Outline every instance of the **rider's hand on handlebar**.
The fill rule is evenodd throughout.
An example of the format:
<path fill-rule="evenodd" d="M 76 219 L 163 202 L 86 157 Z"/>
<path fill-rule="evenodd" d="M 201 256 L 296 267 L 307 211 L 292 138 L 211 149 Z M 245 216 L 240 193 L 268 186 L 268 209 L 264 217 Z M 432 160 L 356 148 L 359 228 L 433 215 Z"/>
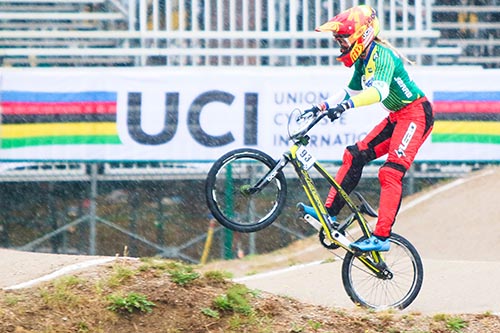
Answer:
<path fill-rule="evenodd" d="M 341 114 L 351 107 L 348 101 L 343 101 L 336 106 L 332 108 L 328 109 L 328 116 L 329 118 L 332 122 L 337 119 L 340 118 Z"/>
<path fill-rule="evenodd" d="M 318 112 L 326 110 L 328 106 L 325 102 L 323 102 L 317 105 L 313 105 L 310 109 L 304 110 L 303 114 L 313 113 L 314 117 L 315 116 L 319 113 Z"/>
<path fill-rule="evenodd" d="M 309 109 L 304 110 L 303 115 L 305 115 L 309 113 L 313 113 L 313 115 L 317 115 L 318 112 L 321 111 L 319 107 L 315 105 L 314 105 Z"/>

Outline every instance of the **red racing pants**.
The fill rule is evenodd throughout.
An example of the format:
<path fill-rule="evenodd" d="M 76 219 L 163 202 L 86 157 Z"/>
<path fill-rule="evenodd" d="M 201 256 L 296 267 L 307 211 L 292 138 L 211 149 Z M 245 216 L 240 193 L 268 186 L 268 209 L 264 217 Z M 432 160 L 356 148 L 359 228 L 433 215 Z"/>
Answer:
<path fill-rule="evenodd" d="M 417 100 L 398 111 L 392 113 L 368 133 L 364 139 L 345 149 L 342 164 L 335 177 L 336 181 L 349 193 L 356 187 L 361 178 L 363 168 L 367 163 L 384 155 L 388 155 L 386 160 L 379 170 L 379 178 L 381 189 L 377 224 L 374 231 L 375 236 L 389 237 L 402 200 L 403 177 L 413 162 L 418 151 L 432 130 L 434 120 L 432 107 L 425 97 Z M 341 196 L 337 196 L 337 191 L 332 187 L 329 192 L 324 206 L 332 216 L 337 216 L 345 203 Z"/>

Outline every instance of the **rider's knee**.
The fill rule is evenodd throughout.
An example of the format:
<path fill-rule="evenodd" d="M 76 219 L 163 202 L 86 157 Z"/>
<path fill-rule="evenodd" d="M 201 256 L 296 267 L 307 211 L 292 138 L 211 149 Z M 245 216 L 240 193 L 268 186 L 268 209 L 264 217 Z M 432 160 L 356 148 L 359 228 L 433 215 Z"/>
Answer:
<path fill-rule="evenodd" d="M 372 160 L 376 158 L 374 151 L 370 149 L 366 149 L 360 150 L 358 145 L 354 144 L 346 147 L 343 160 L 345 162 L 348 158 L 354 167 L 362 167 Z"/>
<path fill-rule="evenodd" d="M 379 170 L 379 174 L 378 175 L 380 183 L 383 185 L 387 183 L 401 183 L 404 176 L 407 170 L 403 165 L 392 162 L 385 162 Z"/>

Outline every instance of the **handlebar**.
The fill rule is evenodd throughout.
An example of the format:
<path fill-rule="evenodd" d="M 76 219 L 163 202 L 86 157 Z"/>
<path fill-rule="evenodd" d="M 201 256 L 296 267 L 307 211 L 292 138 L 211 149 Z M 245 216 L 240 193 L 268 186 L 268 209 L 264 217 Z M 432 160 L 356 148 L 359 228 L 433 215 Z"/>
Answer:
<path fill-rule="evenodd" d="M 290 115 L 288 125 L 288 129 L 290 140 L 297 140 L 305 136 L 309 130 L 310 130 L 320 121 L 326 116 L 328 115 L 328 110 L 320 111 L 316 113 L 310 112 L 304 113 L 296 108 Z M 301 121 L 305 121 L 306 123 L 302 125 L 300 129 L 293 133 L 290 133 L 290 128 L 292 121 L 295 121 L 298 125 Z M 299 111 L 300 113 L 294 120 L 295 111 Z"/>

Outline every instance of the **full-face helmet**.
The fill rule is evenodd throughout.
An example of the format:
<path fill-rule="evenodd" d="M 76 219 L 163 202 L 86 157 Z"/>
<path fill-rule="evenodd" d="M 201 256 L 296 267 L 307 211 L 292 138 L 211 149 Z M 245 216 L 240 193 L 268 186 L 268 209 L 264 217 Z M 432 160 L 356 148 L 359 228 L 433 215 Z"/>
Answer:
<path fill-rule="evenodd" d="M 341 55 L 336 59 L 348 67 L 351 67 L 360 56 L 364 52 L 379 33 L 380 29 L 379 21 L 376 15 L 376 11 L 371 7 L 367 5 L 359 5 L 346 10 L 340 13 L 314 30 L 320 32 L 332 32 L 333 36 L 340 46 Z"/>

